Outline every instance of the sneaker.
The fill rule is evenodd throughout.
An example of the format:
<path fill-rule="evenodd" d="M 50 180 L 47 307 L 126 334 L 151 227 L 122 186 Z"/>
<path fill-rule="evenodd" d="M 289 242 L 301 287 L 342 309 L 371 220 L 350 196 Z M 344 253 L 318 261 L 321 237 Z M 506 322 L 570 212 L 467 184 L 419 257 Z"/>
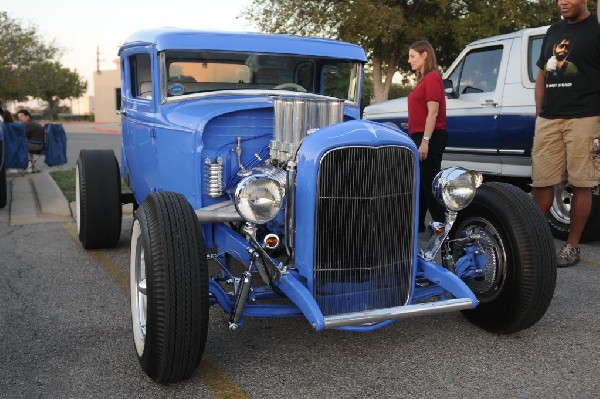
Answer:
<path fill-rule="evenodd" d="M 569 244 L 565 244 L 559 252 L 557 256 L 557 267 L 567 267 L 572 266 L 580 262 L 580 248 L 572 246 Z"/>

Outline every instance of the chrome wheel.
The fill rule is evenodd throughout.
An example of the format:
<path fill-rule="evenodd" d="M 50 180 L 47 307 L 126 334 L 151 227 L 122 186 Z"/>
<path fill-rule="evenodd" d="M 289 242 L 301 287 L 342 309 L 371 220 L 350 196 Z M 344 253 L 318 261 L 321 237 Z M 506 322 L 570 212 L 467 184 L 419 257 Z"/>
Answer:
<path fill-rule="evenodd" d="M 482 248 L 486 255 L 486 266 L 482 278 L 464 280 L 465 282 L 473 292 L 477 294 L 478 299 L 482 302 L 490 301 L 496 298 L 502 290 L 506 277 L 506 254 L 502 238 L 494 226 L 487 219 L 476 217 L 472 217 L 464 220 L 458 227 L 457 231 L 464 231 L 467 237 L 478 237 L 477 240 Z M 455 261 L 464 254 L 464 244 L 455 244 L 453 254 Z"/>
<path fill-rule="evenodd" d="M 144 348 L 146 337 L 147 303 L 147 291 L 146 268 L 144 251 L 142 243 L 140 224 L 138 220 L 134 220 L 131 241 L 130 274 L 130 284 L 131 306 L 132 325 L 135 347 L 139 357 L 144 353 Z"/>
<path fill-rule="evenodd" d="M 507 334 L 526 329 L 535 323 L 543 316 L 551 301 L 556 283 L 556 256 L 554 252 L 554 245 L 547 222 L 540 210 L 531 197 L 519 188 L 505 183 L 484 183 L 477 191 L 476 196 L 468 207 L 459 212 L 450 238 L 459 238 L 452 247 L 454 257 L 461 256 L 465 250 L 460 248 L 462 238 L 467 237 L 469 241 L 479 245 L 486 256 L 485 270 L 482 276 L 474 279 L 464 279 L 465 283 L 473 290 L 479 301 L 478 307 L 462 312 L 470 321 L 483 328 L 494 333 Z"/>
<path fill-rule="evenodd" d="M 570 232 L 570 216 L 573 193 L 574 191 L 572 185 L 565 180 L 561 183 L 554 186 L 554 191 L 553 202 L 549 212 L 548 221 L 551 231 L 554 237 L 562 240 L 567 240 Z M 581 243 L 596 240 L 600 238 L 600 195 L 592 195 L 592 201 L 590 213 L 580 238 Z"/>
<path fill-rule="evenodd" d="M 550 210 L 551 215 L 559 222 L 566 224 L 570 224 L 570 216 L 572 196 L 573 194 L 572 187 L 568 182 L 563 182 L 554 186 L 554 197 L 552 206 Z"/>

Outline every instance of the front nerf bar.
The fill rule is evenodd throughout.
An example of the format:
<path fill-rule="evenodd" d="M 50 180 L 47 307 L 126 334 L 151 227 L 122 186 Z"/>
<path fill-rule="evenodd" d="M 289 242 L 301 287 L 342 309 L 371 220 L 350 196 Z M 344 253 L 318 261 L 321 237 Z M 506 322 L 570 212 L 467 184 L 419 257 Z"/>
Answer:
<path fill-rule="evenodd" d="M 458 299 L 451 299 L 443 301 L 423 303 L 395 307 L 391 308 L 337 315 L 324 317 L 324 329 L 334 329 L 349 326 L 361 325 L 399 319 L 425 315 L 430 315 L 453 311 L 471 309 L 474 305 L 472 300 L 467 298 L 462 298 Z"/>

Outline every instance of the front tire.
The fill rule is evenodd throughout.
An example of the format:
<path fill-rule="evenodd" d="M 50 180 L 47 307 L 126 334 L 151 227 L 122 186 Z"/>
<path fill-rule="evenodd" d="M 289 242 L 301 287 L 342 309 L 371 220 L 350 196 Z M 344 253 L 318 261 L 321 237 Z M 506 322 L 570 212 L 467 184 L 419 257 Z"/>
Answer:
<path fill-rule="evenodd" d="M 134 344 L 141 367 L 156 382 L 164 384 L 177 382 L 189 378 L 197 367 L 202 357 L 207 337 L 208 325 L 208 273 L 206 255 L 200 226 L 194 211 L 182 194 L 161 192 L 151 194 L 135 213 L 131 241 L 130 276 L 131 309 Z"/>
<path fill-rule="evenodd" d="M 570 229 L 570 216 L 572 193 L 572 187 L 568 182 L 564 182 L 554 186 L 554 198 L 548 221 L 553 236 L 562 240 L 567 240 Z M 588 220 L 585 226 L 580 239 L 581 242 L 587 242 L 600 239 L 600 195 L 592 195 L 592 206 Z"/>
<path fill-rule="evenodd" d="M 111 248 L 116 246 L 120 237 L 122 212 L 120 177 L 118 163 L 112 150 L 82 150 L 77 161 L 76 172 L 76 220 L 79 239 L 85 249 Z"/>
<path fill-rule="evenodd" d="M 459 213 L 450 237 L 477 236 L 486 254 L 486 266 L 483 278 L 464 280 L 481 302 L 477 308 L 463 312 L 466 318 L 475 324 L 489 331 L 504 334 L 512 333 L 528 328 L 540 320 L 545 313 L 552 299 L 556 283 L 556 259 L 552 237 L 547 223 L 540 210 L 528 195 L 516 187 L 505 183 L 488 183 L 481 186 L 471 204 Z M 453 243 L 453 258 L 457 259 L 464 254 L 462 243 Z"/>

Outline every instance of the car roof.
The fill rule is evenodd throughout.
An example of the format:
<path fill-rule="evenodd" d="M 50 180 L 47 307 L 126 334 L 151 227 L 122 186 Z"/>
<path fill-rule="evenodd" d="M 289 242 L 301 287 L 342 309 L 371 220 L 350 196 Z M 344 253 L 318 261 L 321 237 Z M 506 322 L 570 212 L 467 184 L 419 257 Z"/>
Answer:
<path fill-rule="evenodd" d="M 364 50 L 359 46 L 351 43 L 316 37 L 304 37 L 300 36 L 268 34 L 252 32 L 232 32 L 170 28 L 163 28 L 139 31 L 129 36 L 121 47 L 119 53 L 128 48 L 138 46 L 154 46 L 158 51 L 169 50 L 210 50 L 288 54 L 295 54 L 313 56 L 318 56 L 356 60 L 365 63 L 367 59 Z"/>
<path fill-rule="evenodd" d="M 475 45 L 507 39 L 519 37 L 524 36 L 529 36 L 537 34 L 543 34 L 548 30 L 549 25 L 543 26 L 534 28 L 530 28 L 522 29 L 518 31 L 510 33 L 499 35 L 494 36 L 481 39 L 472 42 L 468 45 Z"/>

